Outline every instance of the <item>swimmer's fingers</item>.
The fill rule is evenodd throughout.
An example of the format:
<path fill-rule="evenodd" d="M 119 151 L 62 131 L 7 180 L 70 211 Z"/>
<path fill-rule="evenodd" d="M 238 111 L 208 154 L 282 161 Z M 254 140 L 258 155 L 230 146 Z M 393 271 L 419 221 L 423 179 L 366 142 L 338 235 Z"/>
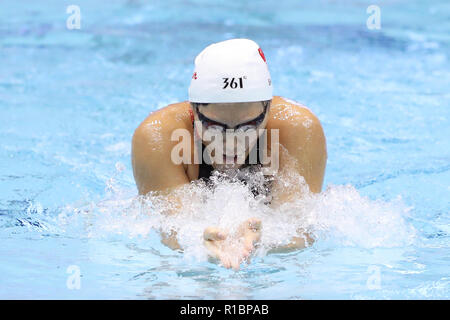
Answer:
<path fill-rule="evenodd" d="M 211 247 L 210 252 L 211 253 L 215 254 L 215 258 L 219 260 L 222 265 L 223 266 L 228 269 L 232 267 L 233 265 L 232 260 L 228 252 L 224 252 L 224 251 L 217 248 L 217 246 L 214 246 L 212 242 L 209 242 L 209 245 Z M 208 248 L 208 245 L 206 245 L 207 246 Z"/>
<path fill-rule="evenodd" d="M 232 263 L 229 256 L 226 254 L 221 253 L 220 256 L 220 260 L 223 266 L 228 269 L 232 266 Z"/>
<path fill-rule="evenodd" d="M 231 262 L 231 266 L 235 271 L 239 270 L 240 266 L 240 264 L 242 260 L 240 257 L 235 257 L 237 256 L 233 257 L 232 261 Z"/>
<path fill-rule="evenodd" d="M 243 241 L 243 253 L 244 259 L 247 259 L 252 255 L 256 248 L 260 240 L 261 236 L 261 231 L 248 231 L 245 235 Z"/>
<path fill-rule="evenodd" d="M 254 244 L 255 240 L 251 237 L 246 237 L 244 240 L 244 247 L 243 252 L 244 250 L 244 256 L 246 257 L 250 255 L 254 248 Z"/>
<path fill-rule="evenodd" d="M 223 266 L 228 269 L 231 268 L 235 270 L 235 271 L 239 269 L 241 261 L 241 258 L 233 252 L 222 252 L 220 256 L 220 259 Z"/>
<path fill-rule="evenodd" d="M 239 268 L 239 263 L 236 267 L 236 263 L 234 260 L 232 252 L 228 246 L 224 245 L 223 239 L 224 241 L 228 235 L 221 230 L 215 227 L 209 227 L 205 229 L 203 236 L 204 238 L 204 244 L 208 251 L 211 256 L 218 259 L 223 266 L 228 269 L 231 268 Z"/>
<path fill-rule="evenodd" d="M 204 240 L 209 241 L 223 240 L 226 238 L 226 234 L 223 231 L 218 228 L 214 227 L 209 227 L 205 229 L 203 235 Z"/>
<path fill-rule="evenodd" d="M 212 241 L 208 241 L 206 240 L 205 239 L 204 244 L 208 251 L 209 255 L 220 260 L 221 260 L 222 253 L 220 249 L 217 245 L 217 244 Z"/>

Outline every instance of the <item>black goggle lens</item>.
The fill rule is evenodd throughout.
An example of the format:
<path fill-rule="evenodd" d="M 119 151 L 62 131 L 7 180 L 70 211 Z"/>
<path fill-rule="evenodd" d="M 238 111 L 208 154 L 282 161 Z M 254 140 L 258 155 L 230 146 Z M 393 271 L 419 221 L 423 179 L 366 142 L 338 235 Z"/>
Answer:
<path fill-rule="evenodd" d="M 237 130 L 248 126 L 247 130 L 252 128 L 251 127 L 257 128 L 263 121 L 264 121 L 269 103 L 264 103 L 264 111 L 256 118 L 248 122 L 243 123 L 236 126 L 232 128 L 225 124 L 218 122 L 209 119 L 200 112 L 199 112 L 198 108 L 195 108 L 198 115 L 199 119 L 202 123 L 203 126 L 207 129 L 212 126 L 216 126 L 220 127 L 222 131 L 225 131 L 227 128 Z"/>

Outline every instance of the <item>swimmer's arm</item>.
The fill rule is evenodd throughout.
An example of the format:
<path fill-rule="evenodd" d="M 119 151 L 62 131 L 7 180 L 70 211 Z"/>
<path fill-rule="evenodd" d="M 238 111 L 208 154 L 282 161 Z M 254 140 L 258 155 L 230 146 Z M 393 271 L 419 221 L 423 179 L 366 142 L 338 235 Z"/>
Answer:
<path fill-rule="evenodd" d="M 155 191 L 162 192 L 189 183 L 189 179 L 183 165 L 174 163 L 171 159 L 171 151 L 177 142 L 171 141 L 172 128 L 163 126 L 159 121 L 151 121 L 151 119 L 146 119 L 136 130 L 133 136 L 132 143 L 132 160 L 133 172 L 137 187 L 140 195 L 144 195 L 151 191 Z"/>
<path fill-rule="evenodd" d="M 307 233 L 305 233 L 301 236 L 296 236 L 292 238 L 289 244 L 272 248 L 267 252 L 269 253 L 284 253 L 306 248 L 306 247 L 311 246 L 314 241 Z"/>
<path fill-rule="evenodd" d="M 171 161 L 170 153 L 172 149 L 170 137 L 170 129 L 152 126 L 152 121 L 144 121 L 136 130 L 133 136 L 132 143 L 132 160 L 133 172 L 139 194 L 145 195 L 152 191 L 163 195 L 168 198 L 167 202 L 171 204 L 170 208 L 167 208 L 165 214 L 175 214 L 182 208 L 182 202 L 177 195 L 171 191 L 182 185 L 189 183 L 189 179 L 182 164 L 176 164 Z M 162 233 L 162 243 L 174 250 L 182 249 L 177 240 L 175 231 L 170 234 Z M 156 130 L 159 134 L 154 134 Z"/>
<path fill-rule="evenodd" d="M 178 213 L 182 208 L 182 200 L 178 197 L 176 193 L 169 193 L 168 195 L 169 190 L 165 190 L 167 191 L 161 192 L 167 200 L 167 205 L 165 205 L 165 209 L 163 214 L 168 215 L 173 215 Z M 182 251 L 182 248 L 177 239 L 177 231 L 172 231 L 168 232 L 166 231 L 160 230 L 161 239 L 161 243 L 173 250 Z M 170 191 L 174 191 L 173 189 Z"/>
<path fill-rule="evenodd" d="M 180 251 L 182 251 L 182 248 L 180 244 L 178 243 L 177 236 L 176 232 L 173 232 L 169 234 L 165 233 L 162 233 L 162 235 L 161 242 L 166 246 L 173 250 Z"/>
<path fill-rule="evenodd" d="M 289 252 L 305 248 L 312 245 L 314 241 L 310 234 L 303 229 L 297 229 L 297 235 L 291 238 L 288 244 L 275 247 L 269 249 L 268 253 L 282 253 Z M 269 206 L 273 209 L 278 209 L 280 204 L 272 202 Z"/>
<path fill-rule="evenodd" d="M 272 205 L 278 206 L 284 203 L 297 200 L 302 197 L 305 190 L 299 185 L 293 185 L 285 186 L 285 181 L 292 171 L 297 173 L 304 178 L 311 192 L 316 193 L 320 193 L 322 188 L 324 178 L 327 159 L 327 151 L 325 134 L 318 118 L 311 112 L 303 108 L 296 106 L 292 106 L 294 109 L 293 113 L 299 113 L 302 115 L 297 118 L 295 117 L 289 121 L 276 119 L 273 122 L 275 128 L 279 128 L 280 139 L 279 158 L 279 170 L 276 178 L 273 182 L 272 193 Z M 295 108 L 301 108 L 296 111 Z"/>
<path fill-rule="evenodd" d="M 305 190 L 299 186 L 295 186 L 285 187 L 283 183 L 283 169 L 285 174 L 292 170 L 303 176 L 311 192 L 316 193 L 320 193 L 322 188 L 325 172 L 327 157 L 327 151 L 325 134 L 318 118 L 310 111 L 298 106 L 293 105 L 293 114 L 302 114 L 299 118 L 293 118 L 292 121 L 281 121 L 275 118 L 273 122 L 275 127 L 280 129 L 280 169 L 280 173 L 273 183 L 271 208 L 276 208 L 287 202 L 294 201 L 302 197 Z M 303 230 L 298 230 L 298 235 L 292 238 L 289 244 L 271 249 L 269 253 L 282 252 L 287 252 L 302 249 L 312 244 L 314 240 L 308 233 Z M 303 125 L 305 122 L 307 126 Z"/>

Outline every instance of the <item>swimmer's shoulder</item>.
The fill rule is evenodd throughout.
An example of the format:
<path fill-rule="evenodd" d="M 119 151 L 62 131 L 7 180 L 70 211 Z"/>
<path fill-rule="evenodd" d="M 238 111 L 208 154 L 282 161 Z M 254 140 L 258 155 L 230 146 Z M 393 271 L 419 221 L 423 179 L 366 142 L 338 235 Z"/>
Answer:
<path fill-rule="evenodd" d="M 186 168 L 171 161 L 171 153 L 175 145 L 179 143 L 178 141 L 172 141 L 172 134 L 177 129 L 187 129 L 192 134 L 192 125 L 188 101 L 172 104 L 151 113 L 137 128 L 134 133 L 132 140 L 131 161 L 132 159 L 133 174 L 140 194 L 145 194 L 152 190 L 162 190 L 186 183 L 189 181 L 186 175 Z"/>
<path fill-rule="evenodd" d="M 191 111 L 189 102 L 185 101 L 184 102 L 174 103 L 154 111 L 147 116 L 139 126 L 137 129 L 145 131 L 146 128 L 152 128 L 154 125 L 163 129 L 171 129 L 188 127 L 192 127 L 192 123 L 190 109 Z"/>
<path fill-rule="evenodd" d="M 285 153 L 280 153 L 280 168 L 293 164 L 299 174 L 304 177 L 311 191 L 316 192 L 320 192 L 322 187 L 327 158 L 327 148 L 325 135 L 321 124 L 318 118 L 312 111 L 305 106 L 290 99 L 279 97 L 274 97 L 272 102 L 267 129 L 279 129 L 279 142 L 288 153 L 289 157 L 284 157 Z M 296 159 L 292 162 L 288 159 Z"/>
<path fill-rule="evenodd" d="M 321 124 L 317 116 L 306 106 L 300 103 L 290 99 L 279 96 L 274 96 L 271 105 L 269 116 L 268 128 L 286 129 L 297 132 L 300 131 L 322 130 Z"/>
<path fill-rule="evenodd" d="M 191 110 L 189 102 L 185 101 L 184 102 L 174 103 L 159 109 L 149 114 L 136 129 L 134 133 L 133 140 L 144 140 L 148 143 L 157 143 L 161 144 L 171 137 L 173 131 L 177 129 L 186 129 L 192 132 L 192 125 Z"/>

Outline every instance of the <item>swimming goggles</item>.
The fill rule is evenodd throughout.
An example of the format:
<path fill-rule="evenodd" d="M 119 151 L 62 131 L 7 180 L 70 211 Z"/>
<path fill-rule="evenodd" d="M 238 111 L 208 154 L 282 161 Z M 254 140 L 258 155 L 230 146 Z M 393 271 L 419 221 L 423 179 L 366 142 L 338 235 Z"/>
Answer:
<path fill-rule="evenodd" d="M 206 130 L 215 130 L 219 131 L 224 132 L 228 129 L 243 131 L 245 132 L 251 130 L 256 130 L 261 124 L 264 121 L 270 101 L 264 101 L 263 104 L 264 110 L 260 115 L 255 118 L 251 120 L 237 125 L 233 127 L 228 125 L 208 118 L 200 112 L 199 112 L 198 108 L 195 104 L 194 107 L 199 119 Z"/>

